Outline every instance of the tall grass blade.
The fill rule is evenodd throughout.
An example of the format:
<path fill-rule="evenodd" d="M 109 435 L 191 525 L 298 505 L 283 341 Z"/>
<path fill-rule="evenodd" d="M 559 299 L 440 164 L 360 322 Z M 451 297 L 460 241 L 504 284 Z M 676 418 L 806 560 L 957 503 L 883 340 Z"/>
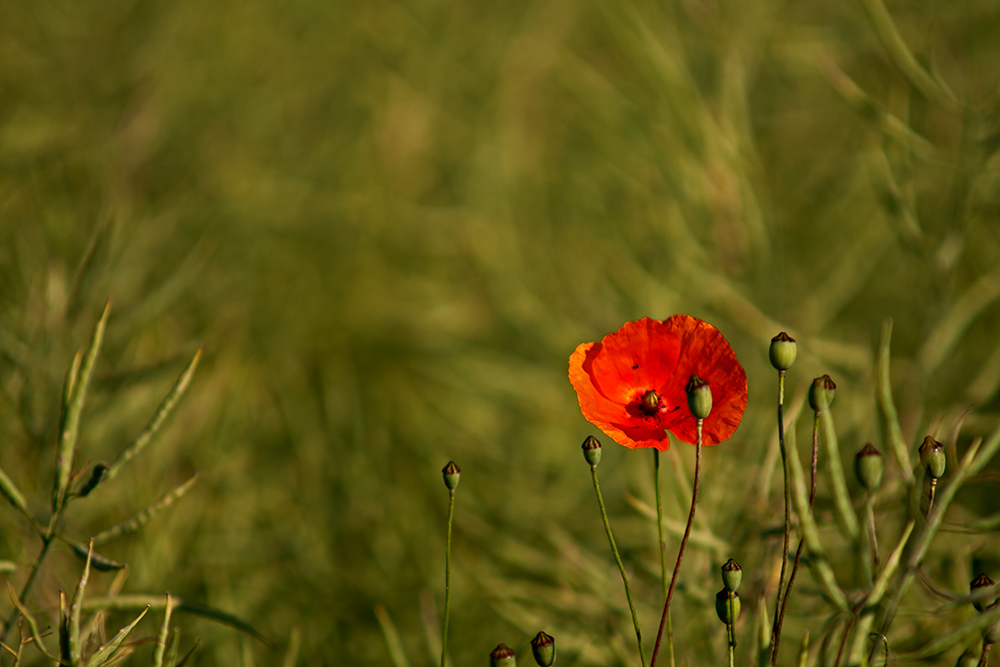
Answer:
<path fill-rule="evenodd" d="M 383 605 L 375 605 L 374 611 L 383 633 L 390 659 L 394 667 L 411 667 L 403 649 L 401 640 L 390 616 Z"/>

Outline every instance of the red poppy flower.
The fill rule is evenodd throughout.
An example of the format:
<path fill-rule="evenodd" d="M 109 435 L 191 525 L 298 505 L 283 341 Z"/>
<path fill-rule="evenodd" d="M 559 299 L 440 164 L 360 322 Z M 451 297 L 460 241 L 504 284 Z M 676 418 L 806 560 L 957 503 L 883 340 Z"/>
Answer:
<path fill-rule="evenodd" d="M 703 423 L 703 445 L 714 445 L 730 437 L 739 425 L 747 403 L 747 381 L 745 372 L 728 342 L 715 327 L 697 318 L 681 314 L 661 322 L 647 318 L 627 323 L 616 333 L 607 335 L 601 342 L 580 344 L 569 359 L 569 378 L 576 390 L 583 416 L 620 444 L 630 448 L 656 448 L 662 451 L 669 449 L 668 431 L 684 442 L 696 443 L 696 420 L 688 409 L 686 386 L 693 374 L 710 384 L 713 400 L 712 411 Z"/>

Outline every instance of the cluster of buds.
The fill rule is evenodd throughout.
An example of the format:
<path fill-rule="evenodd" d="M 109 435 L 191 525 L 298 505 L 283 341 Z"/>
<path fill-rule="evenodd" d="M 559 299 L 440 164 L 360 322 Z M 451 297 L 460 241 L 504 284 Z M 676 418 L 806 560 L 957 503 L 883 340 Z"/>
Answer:
<path fill-rule="evenodd" d="M 531 642 L 533 657 L 539 667 L 550 667 L 555 663 L 556 653 L 554 638 L 541 630 Z M 502 642 L 490 653 L 490 667 L 516 667 L 516 653 Z"/>

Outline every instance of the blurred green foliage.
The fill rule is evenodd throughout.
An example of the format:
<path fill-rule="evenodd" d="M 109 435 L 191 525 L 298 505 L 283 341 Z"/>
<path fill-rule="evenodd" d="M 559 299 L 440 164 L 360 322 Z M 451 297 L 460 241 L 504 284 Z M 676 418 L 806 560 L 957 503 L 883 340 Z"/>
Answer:
<path fill-rule="evenodd" d="M 888 4 L 894 26 L 880 23 L 879 4 L 719 0 L 489 3 L 412 0 L 173 3 L 51 1 L 0 5 L 0 462 L 40 511 L 49 500 L 62 376 L 109 294 L 116 301 L 82 426 L 79 461 L 109 460 L 135 435 L 200 343 L 207 351 L 191 391 L 159 442 L 67 519 L 66 530 L 79 540 L 125 518 L 199 471 L 202 480 L 174 508 L 104 554 L 131 565 L 126 592 L 172 593 L 234 612 L 276 641 L 274 652 L 228 629 L 177 614 L 186 638 L 205 637 L 199 665 L 279 664 L 293 627 L 302 628 L 302 664 L 389 664 L 375 605 L 383 605 L 413 666 L 433 664 L 443 582 L 445 492 L 438 471 L 451 458 L 464 469 L 456 514 L 451 649 L 455 664 L 481 664 L 500 640 L 524 655 L 538 628 L 555 636 L 566 664 L 634 663 L 629 625 L 578 445 L 589 433 L 566 377 L 566 358 L 578 343 L 598 339 L 630 319 L 684 312 L 709 320 L 725 333 L 749 372 L 751 405 L 735 438 L 706 454 L 700 549 L 688 553 L 677 631 L 679 660 L 722 660 L 725 643 L 711 609 L 717 566 L 734 555 L 763 591 L 780 555 L 780 471 L 774 474 L 774 376 L 767 362 L 767 340 L 783 328 L 799 339 L 800 359 L 789 375 L 790 399 L 813 377 L 829 371 L 838 383 L 836 414 L 845 456 L 879 437 L 872 392 L 873 348 L 883 316 L 895 318 L 894 383 L 905 436 L 912 445 L 973 404 L 962 443 L 1000 418 L 1000 268 L 1000 46 L 1000 9 L 987 0 Z M 633 506 L 652 503 L 649 454 L 607 447 L 600 473 L 649 633 L 659 606 L 655 525 Z M 942 585 L 963 592 L 974 567 L 1000 566 L 990 534 L 959 535 L 936 556 Z M 51 557 L 30 605 L 51 610 L 57 588 L 71 589 L 81 566 L 65 549 Z M 30 566 L 39 545 L 17 516 L 0 517 L 0 558 Z M 805 626 L 822 633 L 807 596 L 788 623 L 784 663 Z M 962 495 L 955 519 L 1000 510 L 993 493 Z M 665 491 L 670 519 L 682 523 L 687 508 L 671 477 Z M 919 615 L 902 615 L 897 640 L 927 632 Z M 95 573 L 91 586 L 108 586 L 111 576 Z M 750 621 L 740 650 L 752 651 Z M 689 470 L 693 452 L 677 448 Z"/>

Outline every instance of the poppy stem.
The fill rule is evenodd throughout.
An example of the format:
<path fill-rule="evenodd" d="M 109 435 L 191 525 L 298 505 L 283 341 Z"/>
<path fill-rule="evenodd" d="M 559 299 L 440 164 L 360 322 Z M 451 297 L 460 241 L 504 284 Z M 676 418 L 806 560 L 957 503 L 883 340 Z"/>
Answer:
<path fill-rule="evenodd" d="M 804 539 L 800 539 L 787 586 L 778 613 L 779 617 L 777 623 L 777 634 L 780 638 L 789 593 L 794 583 L 804 547 Z M 812 441 L 811 480 L 809 503 L 810 510 L 813 508 L 816 494 L 816 482 L 818 466 L 818 447 L 819 413 L 817 412 L 814 418 Z"/>
<path fill-rule="evenodd" d="M 699 487 L 702 443 L 703 419 L 697 419 L 696 461 L 691 506 L 684 534 L 679 549 L 677 558 L 668 590 L 651 661 L 649 667 L 655 667 L 658 654 L 666 621 L 669 616 L 669 609 L 681 564 L 694 519 Z"/>
<path fill-rule="evenodd" d="M 635 630 L 642 667 L 646 667 L 638 618 L 628 578 L 613 536 L 605 506 L 599 485 L 596 470 L 596 465 L 591 465 L 591 470 L 593 483 L 599 504 L 604 525 L 613 554 L 621 574 Z"/>
<path fill-rule="evenodd" d="M 928 503 L 925 512 L 925 519 L 929 516 L 934 503 L 936 487 L 937 483 L 937 479 L 932 477 L 929 484 L 929 490 Z"/>
<path fill-rule="evenodd" d="M 662 503 L 660 479 L 660 453 L 658 449 L 653 449 L 654 459 L 654 483 L 656 499 L 657 520 L 659 539 L 659 548 L 661 567 L 661 580 L 665 599 L 668 591 L 665 534 L 664 529 Z M 669 614 L 667 620 L 668 647 L 670 660 L 670 667 L 675 667 L 675 661 L 672 624 Z"/>
<path fill-rule="evenodd" d="M 451 549 L 452 527 L 453 523 L 455 499 L 455 489 L 449 489 L 449 505 L 447 523 L 445 578 L 445 596 L 442 634 L 441 667 L 445 667 L 447 651 L 447 646 L 450 604 L 450 571 Z"/>
<path fill-rule="evenodd" d="M 776 665 L 782 617 L 781 612 L 783 608 L 782 600 L 785 575 L 788 557 L 790 529 L 790 497 L 786 445 L 785 447 L 783 407 L 785 371 L 779 370 L 778 377 L 779 395 L 777 413 L 778 424 L 779 444 L 782 460 L 784 480 L 784 519 L 782 557 L 776 603 L 775 618 L 772 630 L 771 647 L 771 663 L 772 667 Z"/>
<path fill-rule="evenodd" d="M 980 659 L 978 663 L 977 667 L 987 667 L 988 663 L 988 658 L 989 654 L 992 644 L 988 642 L 984 642 Z"/>
<path fill-rule="evenodd" d="M 735 629 L 736 613 L 734 605 L 734 595 L 730 592 L 727 599 L 728 613 L 731 623 L 727 623 L 728 639 L 729 667 L 735 667 L 735 653 L 736 643 Z"/>

